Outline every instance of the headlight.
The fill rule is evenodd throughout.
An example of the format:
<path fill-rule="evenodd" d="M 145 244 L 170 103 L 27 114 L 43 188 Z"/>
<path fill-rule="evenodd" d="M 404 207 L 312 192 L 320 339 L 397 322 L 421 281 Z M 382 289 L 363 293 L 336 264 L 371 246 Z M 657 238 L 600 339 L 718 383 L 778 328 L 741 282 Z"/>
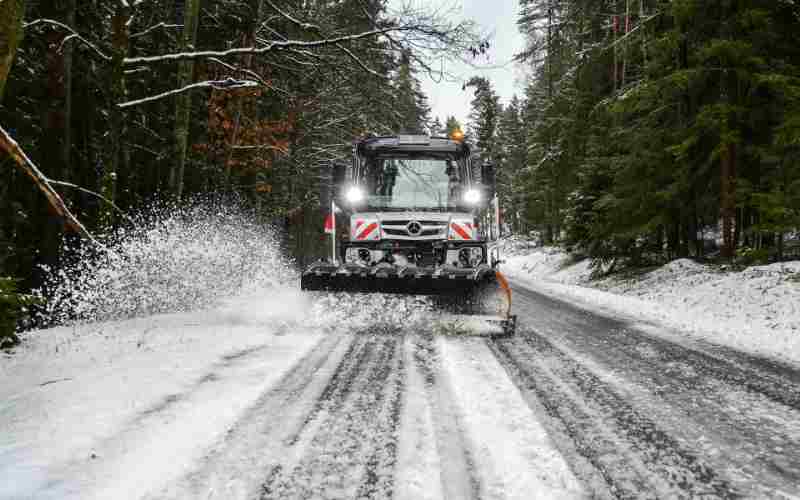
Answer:
<path fill-rule="evenodd" d="M 479 190 L 473 188 L 466 191 L 464 194 L 463 198 L 466 203 L 472 204 L 476 204 L 481 200 L 481 195 Z"/>
<path fill-rule="evenodd" d="M 346 198 L 348 202 L 352 204 L 360 202 L 364 199 L 364 193 L 360 188 L 356 186 L 351 186 L 346 193 Z"/>

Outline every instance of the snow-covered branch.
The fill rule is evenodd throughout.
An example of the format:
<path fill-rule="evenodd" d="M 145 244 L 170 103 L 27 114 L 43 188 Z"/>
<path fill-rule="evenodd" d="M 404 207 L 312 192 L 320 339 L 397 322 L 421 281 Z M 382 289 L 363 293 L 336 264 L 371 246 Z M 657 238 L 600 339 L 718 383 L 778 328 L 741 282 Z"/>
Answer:
<path fill-rule="evenodd" d="M 67 226 L 83 237 L 99 247 L 103 247 L 76 217 L 73 215 L 60 196 L 53 188 L 50 182 L 1 125 L 0 128 L 0 149 L 3 150 L 14 159 L 19 169 L 31 178 L 36 185 L 43 194 L 54 211 L 65 219 Z"/>
<path fill-rule="evenodd" d="M 194 83 L 181 88 L 172 90 L 156 95 L 140 99 L 118 104 L 117 107 L 123 109 L 151 102 L 181 94 L 192 90 L 204 88 L 212 88 L 218 90 L 230 90 L 244 88 L 260 87 L 262 85 L 258 82 L 250 80 L 237 80 L 229 78 L 225 80 L 212 80 Z"/>
<path fill-rule="evenodd" d="M 231 149 L 236 150 L 267 150 L 276 151 L 284 154 L 288 154 L 286 148 L 277 146 L 264 144 L 265 145 L 230 145 Z"/>
<path fill-rule="evenodd" d="M 284 40 L 272 41 L 262 47 L 242 47 L 219 51 L 202 51 L 186 52 L 153 56 L 127 58 L 123 61 L 127 65 L 149 64 L 153 63 L 178 61 L 191 59 L 212 58 L 210 57 L 221 58 L 243 55 L 259 55 L 282 49 L 299 48 L 310 49 L 350 42 L 392 32 L 410 31 L 416 28 L 407 26 L 392 27 L 372 30 L 356 34 L 336 37 L 313 41 L 291 40 Z"/>
<path fill-rule="evenodd" d="M 178 29 L 183 28 L 183 25 L 177 24 L 169 24 L 162 22 L 143 30 L 145 31 L 129 35 L 131 39 L 140 37 L 145 36 L 157 30 L 162 29 L 166 30 L 169 29 Z"/>
<path fill-rule="evenodd" d="M 112 201 L 98 193 L 69 182 L 53 180 L 54 179 L 46 179 L 50 184 L 63 186 L 72 188 L 95 197 L 110 205 L 125 219 L 129 222 L 134 223 L 134 221 L 117 205 Z"/>
<path fill-rule="evenodd" d="M 66 42 L 72 39 L 77 39 L 90 48 L 100 57 L 106 61 L 112 61 L 111 57 L 105 54 L 95 45 L 83 37 L 66 24 L 50 19 L 42 18 L 33 21 L 24 25 L 25 29 L 42 24 L 52 25 L 67 31 L 71 34 L 62 41 L 59 51 L 61 50 Z"/>
<path fill-rule="evenodd" d="M 288 13 L 278 7 L 270 0 L 266 0 L 270 7 L 278 13 L 282 17 L 302 29 L 314 32 L 322 36 L 322 31 L 320 27 L 316 25 L 308 23 L 305 23 L 295 18 Z M 341 43 L 335 43 L 335 47 L 344 53 L 353 61 L 366 72 L 377 78 L 383 79 L 385 77 L 371 68 L 358 57 L 350 50 Z"/>
<path fill-rule="evenodd" d="M 303 22 L 295 18 L 285 11 L 276 6 L 275 3 L 270 0 L 266 0 L 266 3 L 283 18 L 289 21 L 302 29 L 313 31 L 320 31 L 320 26 L 312 24 Z"/>

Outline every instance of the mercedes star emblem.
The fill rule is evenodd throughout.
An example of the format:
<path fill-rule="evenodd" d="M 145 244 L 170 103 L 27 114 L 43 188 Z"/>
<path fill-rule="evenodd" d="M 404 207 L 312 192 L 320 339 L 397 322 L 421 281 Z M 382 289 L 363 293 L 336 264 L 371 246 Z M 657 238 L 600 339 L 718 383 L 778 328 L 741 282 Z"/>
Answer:
<path fill-rule="evenodd" d="M 410 236 L 417 236 L 421 234 L 422 230 L 422 226 L 419 222 L 415 221 L 412 221 L 407 224 L 406 228 L 407 232 Z"/>

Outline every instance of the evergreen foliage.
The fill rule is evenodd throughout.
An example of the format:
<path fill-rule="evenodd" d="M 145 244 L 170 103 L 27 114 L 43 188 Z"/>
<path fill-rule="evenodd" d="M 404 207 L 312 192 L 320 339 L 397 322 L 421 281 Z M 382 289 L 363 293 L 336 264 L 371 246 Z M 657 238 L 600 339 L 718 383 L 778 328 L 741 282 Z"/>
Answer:
<path fill-rule="evenodd" d="M 795 35 L 800 29 L 800 8 L 793 3 L 758 0 L 706 2 L 699 0 L 664 1 L 650 0 L 521 0 L 520 26 L 529 43 L 518 59 L 531 68 L 524 102 L 511 102 L 500 117 L 500 196 L 515 215 L 515 229 L 537 231 L 545 242 L 559 243 L 602 262 L 640 264 L 680 257 L 732 257 L 747 248 L 770 258 L 798 257 L 785 243 L 796 240 L 800 224 L 800 51 Z"/>
<path fill-rule="evenodd" d="M 17 325 L 19 320 L 23 317 L 28 307 L 38 302 L 35 298 L 18 292 L 18 286 L 17 281 L 10 278 L 0 277 L 0 349 L 11 347 L 19 343 L 19 339 L 16 334 Z"/>
<path fill-rule="evenodd" d="M 15 60 L 7 81 L 1 64 L 0 121 L 47 177 L 96 192 L 126 210 L 165 199 L 180 200 L 207 193 L 226 193 L 249 202 L 265 223 L 275 223 L 287 228 L 286 236 L 300 263 L 321 244 L 319 210 L 315 207 L 319 169 L 349 156 L 352 140 L 370 133 L 383 134 L 401 131 L 423 133 L 431 128 L 427 101 L 416 72 L 437 73 L 432 61 L 471 53 L 471 48 L 483 46 L 473 25 L 411 7 L 389 13 L 387 0 L 359 0 L 298 2 L 287 0 L 198 0 L 131 2 L 88 0 L 31 1 L 13 0 L 2 3 L 1 12 L 15 12 L 0 21 L 0 62 Z M 55 270 L 63 257 L 64 221 L 52 214 L 44 199 L 7 156 L 0 154 L 0 274 L 20 277 L 22 290 L 39 287 L 43 282 L 43 266 Z M 111 230 L 121 222 L 111 205 L 88 193 L 62 184 L 57 188 L 73 212 L 96 234 Z M 225 55 L 229 49 L 249 49 L 254 51 Z M 24 6 L 24 42 L 19 31 Z M 205 83 L 199 90 L 184 90 L 188 86 Z M 289 40 L 297 47 L 280 47 Z"/>
<path fill-rule="evenodd" d="M 448 116 L 446 120 L 445 129 L 445 135 L 449 137 L 457 130 L 462 130 L 462 124 L 453 116 Z"/>
<path fill-rule="evenodd" d="M 496 152 L 496 140 L 497 124 L 500 112 L 499 98 L 495 92 L 490 81 L 483 77 L 473 77 L 466 83 L 466 87 L 474 87 L 474 97 L 471 103 L 471 112 L 469 116 L 469 136 L 485 156 L 493 158 Z"/>

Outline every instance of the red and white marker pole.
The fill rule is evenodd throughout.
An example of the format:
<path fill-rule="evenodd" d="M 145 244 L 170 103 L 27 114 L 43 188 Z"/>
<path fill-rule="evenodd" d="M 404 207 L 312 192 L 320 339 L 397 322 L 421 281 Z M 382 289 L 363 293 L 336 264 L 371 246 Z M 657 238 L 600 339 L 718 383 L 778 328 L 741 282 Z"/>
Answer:
<path fill-rule="evenodd" d="M 332 230 L 331 235 L 332 233 L 332 263 L 336 264 L 336 207 L 334 202 L 332 199 L 331 204 Z"/>

